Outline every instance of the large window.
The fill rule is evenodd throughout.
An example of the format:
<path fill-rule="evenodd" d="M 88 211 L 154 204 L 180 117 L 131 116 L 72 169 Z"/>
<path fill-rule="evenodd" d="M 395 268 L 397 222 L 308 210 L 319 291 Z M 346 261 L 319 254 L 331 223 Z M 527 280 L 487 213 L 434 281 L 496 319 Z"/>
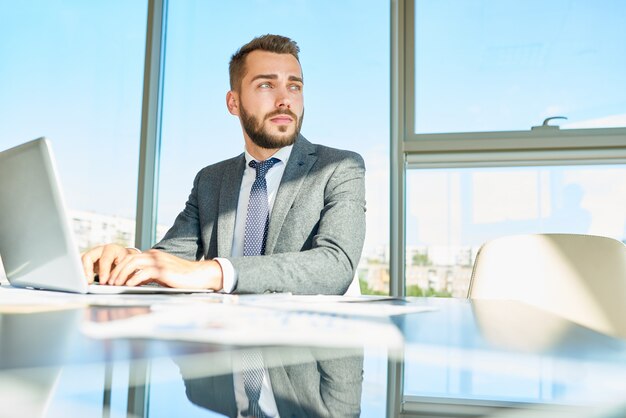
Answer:
<path fill-rule="evenodd" d="M 167 16 L 167 34 L 158 216 L 159 231 L 164 232 L 184 206 L 195 175 L 202 167 L 243 153 L 243 138 L 238 119 L 230 115 L 226 109 L 225 96 L 229 89 L 228 64 L 231 55 L 241 46 L 256 36 L 268 33 L 282 34 L 297 41 L 301 49 L 300 55 L 305 81 L 305 115 L 302 134 L 312 142 L 359 152 L 364 157 L 366 166 L 367 236 L 359 272 L 364 293 L 376 291 L 388 294 L 389 166 L 389 3 L 384 0 L 367 2 L 367 7 L 360 1 L 337 2 L 333 1 L 278 2 L 269 7 L 263 2 L 223 2 L 217 8 L 213 3 L 201 1 L 170 1 Z"/>
<path fill-rule="evenodd" d="M 55 1 L 40 0 L 24 2 L 3 2 L 0 14 L 0 150 L 44 135 L 51 140 L 64 189 L 67 205 L 70 209 L 80 250 L 105 242 L 116 242 L 133 245 L 136 197 L 140 123 L 146 24 L 147 0 L 78 2 L 61 0 Z"/>
<path fill-rule="evenodd" d="M 359 152 L 364 158 L 366 166 L 367 234 L 363 256 L 358 271 L 363 293 L 388 293 L 389 279 L 388 263 L 389 227 L 389 55 L 390 51 L 389 2 L 385 0 L 363 2 L 354 0 L 338 2 L 329 0 L 296 2 L 278 1 L 274 3 L 241 1 L 215 3 L 203 1 L 168 1 L 163 91 L 163 109 L 157 218 L 157 238 L 162 235 L 182 209 L 190 191 L 195 174 L 204 166 L 241 154 L 245 147 L 238 119 L 228 113 L 224 97 L 229 89 L 228 63 L 232 54 L 241 46 L 256 36 L 268 33 L 284 34 L 298 42 L 305 83 L 305 113 L 302 134 L 312 142 Z M 168 416 L 168 408 L 161 393 L 185 395 L 182 385 L 155 385 L 150 388 L 150 411 L 158 416 Z M 378 388 L 387 368 L 384 360 L 366 363 L 364 392 Z M 383 416 L 385 404 L 373 399 L 364 403 L 364 416 Z M 178 376 L 177 367 L 152 367 L 152 376 Z M 189 404 L 184 413 L 189 416 L 213 416 L 210 412 Z"/>
<path fill-rule="evenodd" d="M 398 92 L 399 111 L 404 117 L 398 131 L 405 165 L 396 188 L 403 210 L 395 215 L 403 221 L 404 241 L 394 254 L 408 294 L 435 294 L 464 296 L 476 248 L 490 238 L 515 233 L 558 232 L 584 232 L 623 239 L 623 203 L 616 202 L 618 190 L 607 191 L 604 181 L 622 182 L 626 151 L 626 101 L 620 91 L 626 91 L 626 76 L 621 69 L 626 63 L 626 39 L 620 34 L 616 20 L 626 12 L 624 3 L 607 0 L 602 2 L 536 1 L 525 2 L 480 0 L 466 2 L 419 0 L 402 1 L 404 31 L 397 36 L 404 41 L 404 76 Z M 562 207 L 574 194 L 593 221 L 586 226 Z M 568 118 L 543 121 L 556 116 Z M 608 209 L 597 207 L 599 201 Z"/>
<path fill-rule="evenodd" d="M 43 135 L 51 141 L 80 251 L 107 241 L 133 245 L 143 81 L 147 0 L 86 1 L 62 0 L 29 0 L 0 2 L 0 151 Z M 70 369 L 58 375 L 56 390 L 82 403 L 96 403 L 101 399 L 104 382 L 90 382 L 85 389 L 84 375 Z M 69 416 L 67 406 L 53 402 L 48 405 L 50 416 Z M 112 411 L 125 411 L 125 399 L 113 399 Z M 80 416 L 90 417 L 102 416 L 102 410 L 80 410 Z M 0 281 L 4 274 L 0 261 Z"/>
<path fill-rule="evenodd" d="M 626 233 L 626 191 L 622 185 L 626 180 L 626 100 L 621 92 L 626 90 L 626 77 L 621 69 L 626 63 L 626 38 L 621 34 L 619 20 L 626 12 L 626 4 L 616 1 L 508 1 L 486 0 L 459 1 L 405 0 L 394 5 L 396 35 L 393 80 L 399 85 L 394 102 L 398 118 L 394 126 L 397 145 L 397 163 L 392 191 L 400 204 L 392 213 L 392 224 L 400 224 L 399 238 L 392 241 L 392 292 L 399 294 L 432 294 L 465 297 L 476 252 L 485 241 L 502 235 L 549 232 L 598 234 L 624 240 Z M 421 411 L 429 396 L 462 397 L 458 388 L 470 388 L 471 398 L 488 405 L 504 398 L 535 402 L 553 398 L 542 389 L 546 381 L 540 377 L 520 381 L 520 391 L 504 393 L 496 379 L 468 375 L 455 367 L 454 359 L 443 359 L 451 365 L 446 376 L 431 375 L 427 361 L 404 373 L 402 411 Z M 543 121 L 561 115 L 568 119 Z"/>
<path fill-rule="evenodd" d="M 626 241 L 626 168 L 622 165 L 585 166 L 506 167 L 490 168 L 415 169 L 407 171 L 407 208 L 406 237 L 407 243 L 406 276 L 407 295 L 411 295 L 415 288 L 428 289 L 430 293 L 460 297 L 466 297 L 474 259 L 481 244 L 499 236 L 523 233 L 576 233 L 602 235 Z M 520 253 L 520 263 L 524 259 Z"/>
<path fill-rule="evenodd" d="M 596 1 L 544 0 L 505 1 L 497 0 L 445 1 L 419 0 L 415 2 L 415 116 L 414 133 L 431 133 L 526 130 L 550 116 L 565 115 L 569 120 L 561 126 L 574 128 L 626 126 L 626 72 L 626 43 L 622 28 L 626 7 L 625 2 L 612 0 Z"/>

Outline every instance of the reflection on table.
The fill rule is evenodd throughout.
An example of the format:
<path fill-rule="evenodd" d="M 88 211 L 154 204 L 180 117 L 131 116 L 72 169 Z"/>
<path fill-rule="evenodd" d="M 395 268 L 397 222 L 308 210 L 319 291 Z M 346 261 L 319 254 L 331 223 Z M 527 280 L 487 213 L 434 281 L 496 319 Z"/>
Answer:
<path fill-rule="evenodd" d="M 405 301 L 369 301 L 372 311 L 377 304 L 406 304 L 431 308 L 423 312 L 400 314 L 385 318 L 356 315 L 353 319 L 372 325 L 371 330 L 384 330 L 383 325 L 390 326 L 402 336 L 403 346 L 386 345 L 384 339 L 394 333 L 376 334 L 357 340 L 353 346 L 338 346 L 321 337 L 322 344 L 306 343 L 247 345 L 189 340 L 186 333 L 179 333 L 180 338 L 122 337 L 93 337 L 82 331 L 95 324 L 138 323 L 148 315 L 167 313 L 167 304 L 134 306 L 105 307 L 86 304 L 75 309 L 23 310 L 0 309 L 0 416 L 93 417 L 109 416 L 190 417 L 239 416 L 234 381 L 237 377 L 239 358 L 244 351 L 259 348 L 262 352 L 279 416 L 347 416 L 380 417 L 386 413 L 407 415 L 445 410 L 452 405 L 471 415 L 478 405 L 512 406 L 516 408 L 573 407 L 580 413 L 609 405 L 626 397 L 626 346 L 623 341 L 605 336 L 518 302 L 476 301 L 422 298 Z M 396 385 L 387 385 L 387 363 L 399 369 L 404 378 Z M 169 299 L 176 310 L 186 310 L 181 298 Z M 188 306 L 208 302 L 191 297 Z M 338 318 L 351 319 L 344 311 Z M 487 408 L 480 413 L 494 412 Z"/>
<path fill-rule="evenodd" d="M 429 304 L 440 308 L 419 317 L 411 316 L 396 318 L 405 338 L 405 349 L 403 363 L 405 400 L 411 410 L 428 410 L 443 402 L 466 405 L 466 409 L 482 413 L 487 410 L 481 406 L 540 409 L 546 406 L 569 406 L 578 411 L 609 404 L 626 398 L 626 345 L 623 341 L 606 336 L 525 304 L 509 301 L 428 299 L 416 302 Z"/>

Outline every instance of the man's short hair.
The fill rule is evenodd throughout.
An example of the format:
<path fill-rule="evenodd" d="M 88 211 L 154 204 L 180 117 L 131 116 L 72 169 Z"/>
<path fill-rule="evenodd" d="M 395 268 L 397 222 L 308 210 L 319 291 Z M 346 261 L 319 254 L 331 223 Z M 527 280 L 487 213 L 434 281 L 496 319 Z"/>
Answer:
<path fill-rule="evenodd" d="M 241 82 L 246 72 L 245 63 L 247 55 L 253 51 L 259 50 L 281 54 L 292 54 L 299 62 L 299 58 L 298 54 L 300 50 L 296 42 L 287 37 L 277 35 L 267 34 L 255 38 L 240 48 L 236 53 L 232 55 L 229 66 L 230 86 L 231 90 L 237 90 L 241 87 Z"/>

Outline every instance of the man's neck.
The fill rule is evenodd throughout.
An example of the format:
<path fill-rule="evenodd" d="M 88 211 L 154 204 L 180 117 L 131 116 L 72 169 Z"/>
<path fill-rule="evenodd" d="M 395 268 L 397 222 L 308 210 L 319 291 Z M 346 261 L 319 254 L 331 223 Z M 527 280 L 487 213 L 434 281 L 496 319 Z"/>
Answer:
<path fill-rule="evenodd" d="M 249 140 L 246 140 L 245 147 L 249 154 L 255 159 L 259 161 L 263 161 L 271 157 L 282 148 L 268 149 L 260 147 L 253 143 Z"/>

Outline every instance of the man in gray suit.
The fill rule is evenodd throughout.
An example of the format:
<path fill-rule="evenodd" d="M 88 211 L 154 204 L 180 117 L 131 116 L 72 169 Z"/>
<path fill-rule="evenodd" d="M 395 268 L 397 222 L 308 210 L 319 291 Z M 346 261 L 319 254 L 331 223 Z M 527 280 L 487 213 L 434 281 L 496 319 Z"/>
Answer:
<path fill-rule="evenodd" d="M 216 353 L 209 349 L 207 354 L 196 350 L 197 345 L 176 341 L 167 341 L 166 346 L 172 354 L 171 360 L 177 365 L 184 383 L 186 395 L 192 403 L 225 416 L 235 418 L 251 415 L 243 413 L 248 409 L 249 400 L 245 388 L 242 358 L 245 352 L 255 350 L 261 353 L 264 372 L 263 386 L 258 402 L 263 412 L 260 417 L 302 418 L 307 417 L 358 417 L 361 413 L 361 395 L 362 391 L 364 354 L 362 348 L 276 347 L 253 348 L 248 347 Z M 125 319 L 149 313 L 149 307 L 91 307 L 89 320 L 95 322 L 106 322 Z M 1 343 L 14 342 L 21 339 L 1 338 Z M 9 327 L 0 328 L 0 336 L 4 338 Z M 46 312 L 47 324 L 53 316 Z M 3 347 L 0 343 L 0 354 Z M 3 359 L 0 355 L 0 366 Z M 36 338 L 36 333 L 30 338 Z"/>
<path fill-rule="evenodd" d="M 137 285 L 153 281 L 170 287 L 203 288 L 219 291 L 243 293 L 287 292 L 301 294 L 344 294 L 352 281 L 362 249 L 365 231 L 364 162 L 358 154 L 310 143 L 300 133 L 304 113 L 303 92 L 304 82 L 296 43 L 288 38 L 275 35 L 267 35 L 253 39 L 233 55 L 230 65 L 230 90 L 225 97 L 228 111 L 240 119 L 246 150 L 239 156 L 205 167 L 197 175 L 185 207 L 163 239 L 149 251 L 143 252 L 110 244 L 87 251 L 82 258 L 86 276 L 92 282 L 96 272 L 101 283 L 113 285 Z M 263 246 L 257 255 L 246 254 L 246 212 L 250 218 L 248 203 L 255 188 L 255 164 L 261 164 L 275 158 L 266 174 L 268 215 Z"/>
<path fill-rule="evenodd" d="M 363 245 L 365 231 L 364 162 L 358 154 L 309 143 L 300 133 L 304 111 L 303 96 L 303 78 L 296 43 L 282 36 L 267 35 L 254 39 L 233 55 L 230 65 L 230 90 L 225 98 L 229 112 L 240 119 L 245 143 L 245 152 L 237 157 L 205 167 L 197 175 L 185 207 L 163 239 L 152 249 L 143 253 L 115 245 L 97 247 L 85 253 L 82 258 L 86 276 L 91 282 L 97 272 L 101 283 L 115 285 L 136 285 L 153 282 L 176 287 L 212 289 L 218 291 L 245 293 L 288 292 L 303 294 L 344 294 L 352 281 Z M 264 378 L 255 395 L 249 395 L 244 371 L 208 378 L 185 376 L 195 371 L 181 366 L 189 399 L 196 403 L 231 416 L 238 416 L 245 406 L 256 403 L 263 412 L 257 416 L 359 416 L 362 375 L 362 355 L 343 358 L 330 357 L 319 358 L 316 350 L 297 349 L 299 358 L 291 362 L 283 355 L 272 358 L 272 351 L 263 354 Z M 266 209 L 259 245 L 249 252 L 248 219 L 259 221 L 259 207 Z M 265 178 L 264 199 L 257 200 L 259 174 L 256 168 L 269 161 L 271 165 L 260 177 Z M 233 359 L 243 362 L 243 356 L 235 355 Z"/>
<path fill-rule="evenodd" d="M 266 392 L 268 396 L 263 398 L 264 415 L 274 417 L 358 417 L 361 413 L 361 406 L 363 354 L 350 350 L 331 350 L 312 349 L 308 350 L 268 349 L 263 354 L 267 374 L 271 383 L 271 391 Z M 246 402 L 237 395 L 235 382 L 241 378 L 236 366 L 233 366 L 233 373 L 211 376 L 202 376 L 194 362 L 188 363 L 174 359 L 178 366 L 184 382 L 186 395 L 190 401 L 199 406 L 229 417 L 247 416 L 239 413 L 246 410 Z"/>

